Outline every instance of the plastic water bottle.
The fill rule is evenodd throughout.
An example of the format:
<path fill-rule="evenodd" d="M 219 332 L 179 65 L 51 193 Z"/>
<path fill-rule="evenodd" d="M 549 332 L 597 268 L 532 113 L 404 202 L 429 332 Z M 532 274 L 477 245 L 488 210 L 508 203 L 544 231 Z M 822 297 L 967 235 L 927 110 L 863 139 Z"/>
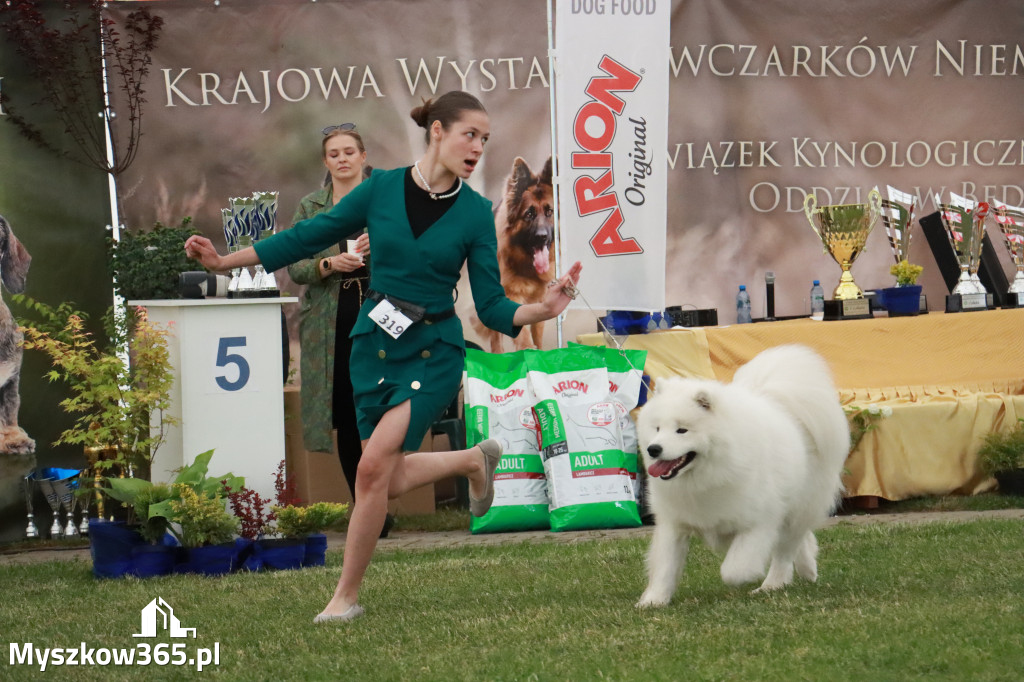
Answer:
<path fill-rule="evenodd" d="M 752 322 L 751 311 L 751 301 L 745 285 L 740 285 L 736 299 L 737 317 L 737 323 L 748 323 Z"/>
<path fill-rule="evenodd" d="M 823 319 L 824 309 L 824 291 L 820 284 L 819 280 L 813 280 L 813 285 L 810 292 L 811 310 L 811 315 L 812 319 L 819 320 Z"/>

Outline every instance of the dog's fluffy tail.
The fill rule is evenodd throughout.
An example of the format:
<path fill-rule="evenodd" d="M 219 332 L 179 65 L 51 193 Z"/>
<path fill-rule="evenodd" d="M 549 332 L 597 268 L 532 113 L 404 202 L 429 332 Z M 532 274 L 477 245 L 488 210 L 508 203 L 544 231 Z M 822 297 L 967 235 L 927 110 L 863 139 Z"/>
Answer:
<path fill-rule="evenodd" d="M 736 372 L 734 382 L 772 398 L 797 420 L 805 430 L 817 454 L 828 468 L 841 468 L 849 451 L 850 441 L 849 424 L 841 405 L 828 365 L 822 357 L 806 346 L 793 344 L 775 347 L 762 352 Z"/>

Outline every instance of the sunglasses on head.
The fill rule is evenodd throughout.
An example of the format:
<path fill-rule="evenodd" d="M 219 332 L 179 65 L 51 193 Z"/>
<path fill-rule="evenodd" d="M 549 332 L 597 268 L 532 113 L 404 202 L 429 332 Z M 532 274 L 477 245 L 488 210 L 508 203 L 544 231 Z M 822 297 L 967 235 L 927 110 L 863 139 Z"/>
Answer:
<path fill-rule="evenodd" d="M 322 134 L 327 135 L 333 132 L 338 130 L 347 131 L 356 129 L 356 124 L 350 122 L 346 122 L 338 125 L 334 125 L 328 126 L 322 129 Z"/>

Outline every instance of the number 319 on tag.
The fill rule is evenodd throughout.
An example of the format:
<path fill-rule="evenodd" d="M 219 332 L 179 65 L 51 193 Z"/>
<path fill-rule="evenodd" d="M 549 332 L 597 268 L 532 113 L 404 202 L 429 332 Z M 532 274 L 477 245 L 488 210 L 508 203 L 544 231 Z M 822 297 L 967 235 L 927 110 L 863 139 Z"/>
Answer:
<path fill-rule="evenodd" d="M 387 300 L 382 300 L 369 312 L 369 316 L 374 322 L 395 339 L 398 339 L 401 335 L 411 324 L 411 320 L 392 304 Z"/>

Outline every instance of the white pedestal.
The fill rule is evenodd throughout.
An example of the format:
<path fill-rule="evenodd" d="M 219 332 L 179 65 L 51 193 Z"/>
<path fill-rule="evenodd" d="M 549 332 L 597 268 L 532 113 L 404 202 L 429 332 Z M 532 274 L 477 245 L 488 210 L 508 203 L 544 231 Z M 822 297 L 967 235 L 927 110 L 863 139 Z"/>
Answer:
<path fill-rule="evenodd" d="M 181 421 L 168 429 L 165 443 L 157 450 L 152 466 L 152 481 L 172 481 L 176 470 L 192 462 L 199 453 L 214 449 L 209 475 L 232 474 L 245 477 L 246 485 L 268 500 L 274 500 L 274 475 L 285 454 L 281 316 L 281 304 L 297 302 L 295 297 L 254 299 L 204 299 L 129 301 L 129 305 L 146 307 L 150 321 L 167 329 L 170 360 L 175 373 L 170 413 Z"/>

